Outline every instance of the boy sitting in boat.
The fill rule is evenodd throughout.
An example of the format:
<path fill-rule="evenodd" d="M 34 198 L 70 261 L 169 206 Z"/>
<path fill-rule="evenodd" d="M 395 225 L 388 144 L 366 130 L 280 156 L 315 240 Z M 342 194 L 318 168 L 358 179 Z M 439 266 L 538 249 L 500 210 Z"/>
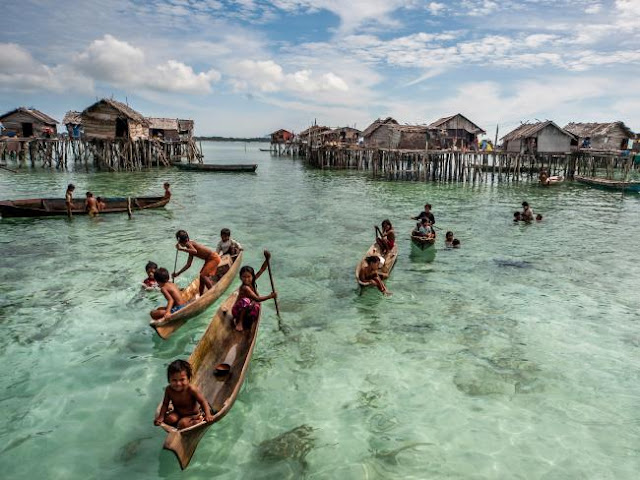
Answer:
<path fill-rule="evenodd" d="M 160 411 L 154 420 L 156 427 L 162 423 L 182 429 L 204 422 L 213 422 L 213 416 L 210 406 L 197 387 L 190 384 L 192 373 L 191 365 L 185 360 L 176 360 L 168 366 L 167 375 L 169 384 L 165 389 L 164 399 Z M 170 402 L 173 408 L 169 411 Z"/>
<path fill-rule="evenodd" d="M 173 283 L 168 281 L 170 277 L 168 270 L 164 268 L 159 268 L 154 272 L 154 277 L 161 291 L 167 300 L 167 307 L 160 307 L 150 312 L 151 317 L 155 320 L 164 320 L 166 316 L 170 315 L 185 307 L 186 303 L 183 298 L 180 289 Z"/>
<path fill-rule="evenodd" d="M 220 256 L 227 254 L 231 256 L 234 260 L 243 248 L 237 241 L 231 238 L 231 231 L 227 228 L 223 228 L 220 233 L 221 239 L 217 245 L 216 251 Z"/>
<path fill-rule="evenodd" d="M 94 216 L 98 215 L 99 211 L 98 207 L 98 203 L 94 196 L 92 192 L 86 192 L 85 209 L 88 213 L 90 216 Z"/>
<path fill-rule="evenodd" d="M 159 266 L 154 262 L 150 261 L 145 265 L 145 270 L 147 274 L 147 278 L 143 279 L 143 287 L 148 290 L 152 290 L 159 286 L 155 278 L 155 273 Z"/>
<path fill-rule="evenodd" d="M 174 279 L 182 273 L 190 268 L 194 257 L 204 260 L 204 264 L 200 271 L 199 278 L 200 278 L 199 295 L 203 294 L 205 287 L 208 289 L 212 288 L 214 283 L 210 278 L 215 276 L 217 268 L 221 260 L 220 255 L 209 248 L 195 241 L 190 240 L 188 233 L 184 230 L 179 230 L 176 234 L 177 241 L 176 249 L 188 253 L 189 255 L 186 265 L 176 273 L 172 273 Z"/>
<path fill-rule="evenodd" d="M 426 218 L 426 217 L 422 219 L 421 224 L 419 230 L 419 234 L 427 239 L 432 239 L 436 237 L 435 231 L 432 227 L 430 222 L 428 218 Z"/>
<path fill-rule="evenodd" d="M 389 275 L 378 270 L 381 264 L 381 258 L 376 255 L 372 255 L 365 258 L 359 270 L 359 281 L 364 284 L 369 285 L 375 285 L 383 294 L 390 294 L 383 281 L 383 278 L 387 278 Z"/>

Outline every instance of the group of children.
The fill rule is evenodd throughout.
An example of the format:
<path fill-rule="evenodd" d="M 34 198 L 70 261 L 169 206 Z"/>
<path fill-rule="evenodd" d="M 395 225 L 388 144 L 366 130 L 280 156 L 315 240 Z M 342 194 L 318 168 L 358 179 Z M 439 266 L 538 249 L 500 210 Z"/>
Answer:
<path fill-rule="evenodd" d="M 160 411 L 154 420 L 155 426 L 163 423 L 181 429 L 203 422 L 212 422 L 215 414 L 199 390 L 190 383 L 192 372 L 190 364 L 183 360 L 176 360 L 169 365 L 167 375 L 169 384 L 165 389 L 164 399 Z M 256 274 L 252 267 L 246 265 L 241 268 L 239 275 L 242 283 L 231 311 L 235 329 L 240 332 L 250 329 L 260 315 L 260 303 L 273 298 L 277 298 L 277 291 L 261 297 L 258 293 L 256 281 L 268 267 L 270 253 L 264 250 L 265 260 Z M 229 229 L 221 230 L 221 239 L 215 252 L 190 239 L 186 231 L 180 229 L 176 234 L 177 241 L 176 250 L 189 253 L 189 258 L 184 268 L 173 274 L 173 279 L 189 268 L 194 256 L 205 261 L 200 273 L 201 295 L 204 288 L 211 288 L 213 284 L 210 277 L 214 275 L 221 255 L 228 254 L 235 258 L 243 247 L 232 238 Z M 147 279 L 142 283 L 147 287 L 152 286 L 152 276 L 167 300 L 167 305 L 153 310 L 150 315 L 158 321 L 186 306 L 179 289 L 174 283 L 169 281 L 169 272 L 164 268 L 158 268 L 154 262 L 148 262 L 147 267 Z M 205 276 L 208 283 L 202 282 Z M 168 409 L 171 402 L 172 408 Z"/>
<path fill-rule="evenodd" d="M 528 202 L 524 201 L 522 203 L 522 208 L 523 208 L 522 212 L 518 211 L 515 211 L 513 217 L 514 215 L 513 221 L 516 222 L 522 221 L 529 222 L 533 221 L 535 219 L 536 221 L 540 221 L 544 218 L 541 214 L 534 215 L 533 209 L 529 206 Z"/>
<path fill-rule="evenodd" d="M 102 197 L 95 197 L 93 193 L 87 190 L 85 199 L 84 210 L 92 217 L 96 216 L 108 206 Z M 71 217 L 74 206 L 73 195 L 75 188 L 75 184 L 69 184 L 65 194 L 65 203 L 68 216 Z M 164 182 L 164 193 L 163 198 L 171 198 L 170 186 L 170 182 Z"/>

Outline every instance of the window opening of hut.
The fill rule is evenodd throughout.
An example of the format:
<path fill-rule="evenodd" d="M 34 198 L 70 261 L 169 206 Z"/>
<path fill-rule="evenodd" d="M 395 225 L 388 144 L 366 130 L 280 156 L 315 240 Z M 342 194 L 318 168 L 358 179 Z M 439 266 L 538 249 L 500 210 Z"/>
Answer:
<path fill-rule="evenodd" d="M 23 138 L 24 137 L 29 137 L 33 136 L 33 124 L 31 123 L 22 123 Z"/>

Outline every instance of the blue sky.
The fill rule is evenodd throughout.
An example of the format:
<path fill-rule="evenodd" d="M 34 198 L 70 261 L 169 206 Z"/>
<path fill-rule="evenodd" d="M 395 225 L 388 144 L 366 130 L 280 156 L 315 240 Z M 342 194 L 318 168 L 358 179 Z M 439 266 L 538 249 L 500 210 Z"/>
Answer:
<path fill-rule="evenodd" d="M 498 124 L 501 136 L 521 122 L 550 119 L 563 126 L 570 121 L 624 121 L 633 131 L 640 131 L 640 94 L 634 86 L 640 73 L 640 0 L 503 0 L 422 1 L 418 0 L 105 0 L 65 1 L 30 0 L 6 3 L 1 7 L 4 22 L 0 37 L 0 110 L 6 111 L 19 106 L 33 106 L 61 120 L 67 110 L 81 110 L 99 98 L 113 96 L 148 116 L 194 118 L 199 135 L 260 136 L 283 127 L 298 132 L 313 122 L 335 127 L 348 125 L 363 129 L 377 117 L 394 116 L 400 123 L 423 124 L 454 113 L 463 113 L 493 136 Z"/>

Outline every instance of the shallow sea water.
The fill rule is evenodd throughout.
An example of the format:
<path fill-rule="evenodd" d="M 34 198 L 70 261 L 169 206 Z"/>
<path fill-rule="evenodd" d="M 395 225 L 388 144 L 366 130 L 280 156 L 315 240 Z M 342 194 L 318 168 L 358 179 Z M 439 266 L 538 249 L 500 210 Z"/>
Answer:
<path fill-rule="evenodd" d="M 15 175 L 0 171 L 0 198 L 63 196 L 67 182 L 74 181 L 78 197 L 90 189 L 97 195 L 161 194 L 163 180 L 172 182 L 173 199 L 165 210 L 92 218 L 0 220 L 0 359 L 5 387 L 0 397 L 0 466 L 3 478 L 373 479 L 492 478 L 546 479 L 593 478 L 635 479 L 640 468 L 640 336 L 638 247 L 640 235 L 640 197 L 596 190 L 570 183 L 547 189 L 525 183 L 468 185 L 377 181 L 363 172 L 311 170 L 301 161 L 259 153 L 257 144 L 203 144 L 209 163 L 259 163 L 257 174 L 210 174 L 163 170 L 140 173 L 65 173 L 26 169 Z M 245 263 L 259 268 L 263 249 L 269 247 L 283 321 L 292 331 L 287 337 L 278 331 L 273 302 L 266 303 L 259 338 L 247 379 L 232 412 L 207 432 L 186 471 L 182 473 L 172 453 L 161 449 L 165 433 L 152 425 L 154 410 L 162 396 L 167 362 L 189 356 L 221 300 L 164 342 L 148 326 L 148 311 L 162 301 L 158 294 L 141 292 L 139 285 L 148 259 L 173 269 L 175 231 L 183 227 L 195 239 L 214 246 L 224 226 L 246 247 Z M 373 240 L 373 225 L 388 217 L 396 225 L 400 256 L 388 285 L 395 295 L 384 299 L 375 290 L 358 295 L 353 268 Z M 440 231 L 435 257 L 412 256 L 408 238 L 412 220 L 426 201 L 432 203 Z M 513 225 L 511 215 L 525 198 L 544 219 L 540 224 Z M 443 249 L 443 230 L 453 230 L 462 243 L 461 250 Z M 197 262 L 179 281 L 184 285 L 198 270 Z M 270 290 L 266 275 L 257 284 L 264 295 Z"/>

